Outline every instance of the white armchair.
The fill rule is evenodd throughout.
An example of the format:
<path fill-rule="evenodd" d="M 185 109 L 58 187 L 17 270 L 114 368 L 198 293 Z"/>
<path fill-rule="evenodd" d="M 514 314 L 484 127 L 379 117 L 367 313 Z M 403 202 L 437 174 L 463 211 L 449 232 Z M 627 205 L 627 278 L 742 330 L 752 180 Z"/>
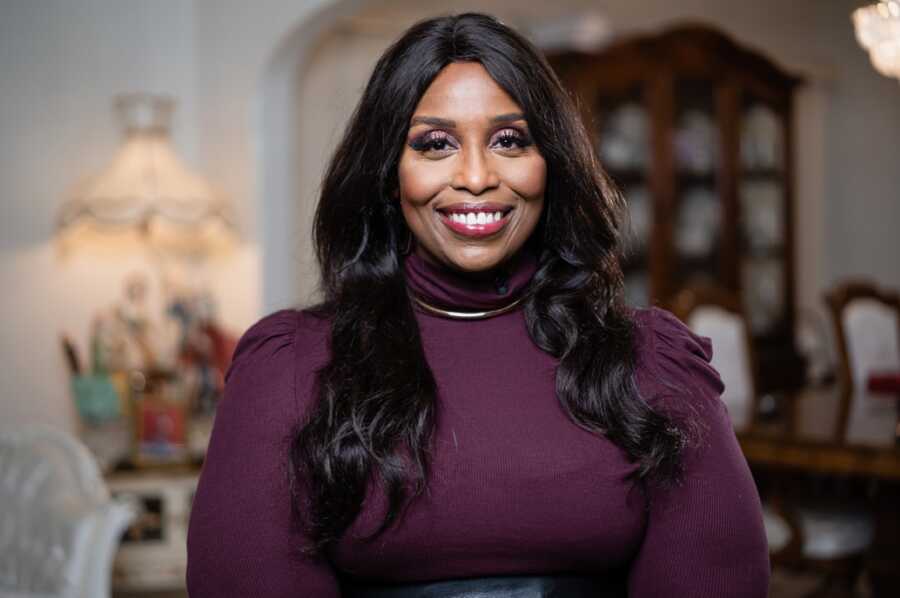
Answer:
<path fill-rule="evenodd" d="M 49 427 L 27 426 L 20 429 L 0 428 L 0 598 L 101 598 L 110 596 L 111 567 L 119 539 L 137 512 L 130 504 L 112 500 L 93 457 L 79 441 L 65 432 Z"/>

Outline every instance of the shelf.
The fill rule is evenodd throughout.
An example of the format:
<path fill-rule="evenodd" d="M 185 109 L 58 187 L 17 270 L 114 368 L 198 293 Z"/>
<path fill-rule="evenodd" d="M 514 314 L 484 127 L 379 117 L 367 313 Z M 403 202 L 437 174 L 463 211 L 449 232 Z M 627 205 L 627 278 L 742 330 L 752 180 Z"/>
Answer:
<path fill-rule="evenodd" d="M 612 179 L 618 187 L 642 186 L 647 184 L 648 178 L 646 171 L 638 169 L 607 169 L 607 173 Z"/>
<path fill-rule="evenodd" d="M 771 181 L 781 182 L 784 177 L 784 173 L 780 169 L 774 168 L 753 168 L 751 169 L 741 169 L 739 176 L 739 180 L 744 181 L 751 181 L 753 182 L 760 181 L 764 182 Z"/>
<path fill-rule="evenodd" d="M 713 277 L 718 277 L 720 267 L 718 254 L 715 251 L 707 255 L 698 257 L 678 255 L 675 264 L 675 273 L 677 278 L 683 281 L 688 279 L 696 274 L 707 274 Z"/>
<path fill-rule="evenodd" d="M 712 187 L 716 187 L 716 177 L 714 172 L 704 173 L 697 173 L 686 171 L 677 171 L 676 174 L 677 183 L 679 187 L 692 187 L 697 186 Z"/>

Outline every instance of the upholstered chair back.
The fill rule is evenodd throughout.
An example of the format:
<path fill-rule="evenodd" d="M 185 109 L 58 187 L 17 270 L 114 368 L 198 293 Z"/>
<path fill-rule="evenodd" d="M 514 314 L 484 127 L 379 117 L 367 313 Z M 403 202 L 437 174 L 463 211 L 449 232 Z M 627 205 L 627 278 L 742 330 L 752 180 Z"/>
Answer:
<path fill-rule="evenodd" d="M 874 374 L 900 371 L 900 300 L 896 292 L 880 289 L 875 284 L 859 281 L 841 283 L 826 294 L 826 301 L 831 309 L 839 360 L 838 376 L 842 394 L 842 405 L 838 432 L 847 442 L 864 444 L 875 439 L 889 438 L 896 423 L 896 406 L 890 398 L 876 395 L 868 391 L 868 380 Z"/>
<path fill-rule="evenodd" d="M 713 348 L 712 365 L 719 372 L 725 386 L 722 399 L 726 405 L 734 427 L 737 432 L 746 430 L 752 423 L 756 402 L 756 386 L 754 372 L 754 360 L 747 321 L 739 298 L 726 290 L 714 287 L 697 286 L 685 289 L 675 298 L 673 310 L 693 332 L 711 339 Z"/>

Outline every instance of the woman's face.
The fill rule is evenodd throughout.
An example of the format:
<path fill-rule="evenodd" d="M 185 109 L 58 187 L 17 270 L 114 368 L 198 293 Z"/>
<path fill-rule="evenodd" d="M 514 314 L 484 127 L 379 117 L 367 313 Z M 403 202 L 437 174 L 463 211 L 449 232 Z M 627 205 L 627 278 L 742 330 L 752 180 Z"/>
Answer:
<path fill-rule="evenodd" d="M 399 195 L 403 215 L 417 242 L 416 251 L 424 258 L 467 272 L 485 271 L 505 262 L 521 248 L 536 227 L 543 207 L 547 165 L 532 140 L 521 108 L 490 76 L 480 63 L 451 63 L 439 73 L 421 98 L 412 116 L 405 146 L 398 165 Z"/>

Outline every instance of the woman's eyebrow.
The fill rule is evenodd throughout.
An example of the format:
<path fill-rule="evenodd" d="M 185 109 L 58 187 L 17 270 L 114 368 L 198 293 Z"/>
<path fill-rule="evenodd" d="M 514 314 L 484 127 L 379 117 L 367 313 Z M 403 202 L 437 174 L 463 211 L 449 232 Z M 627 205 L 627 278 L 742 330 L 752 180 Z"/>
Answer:
<path fill-rule="evenodd" d="M 491 120 L 492 123 L 509 122 L 520 120 L 525 120 L 525 115 L 522 113 L 506 113 L 493 117 Z"/>
<path fill-rule="evenodd" d="M 413 116 L 411 119 L 411 126 L 419 124 L 423 124 L 448 128 L 456 128 L 456 121 L 432 116 Z M 523 113 L 505 113 L 491 118 L 491 123 L 494 124 L 504 122 L 509 122 L 526 119 Z"/>
<path fill-rule="evenodd" d="M 450 128 L 456 127 L 456 122 L 452 120 L 428 116 L 414 116 L 411 120 L 411 125 L 422 124 Z"/>

